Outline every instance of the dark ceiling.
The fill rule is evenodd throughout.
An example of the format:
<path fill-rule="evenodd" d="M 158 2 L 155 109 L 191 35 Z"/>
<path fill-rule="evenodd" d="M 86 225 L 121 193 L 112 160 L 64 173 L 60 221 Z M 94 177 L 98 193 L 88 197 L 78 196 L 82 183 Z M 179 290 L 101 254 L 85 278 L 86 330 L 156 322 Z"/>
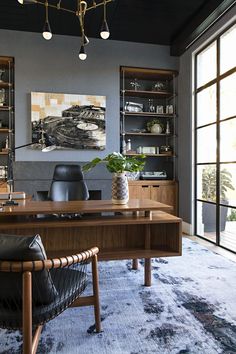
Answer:
<path fill-rule="evenodd" d="M 166 45 L 171 45 L 171 55 L 180 55 L 185 49 L 187 45 L 203 32 L 205 27 L 207 27 L 224 12 L 235 5 L 236 0 L 115 0 L 107 5 L 107 18 L 109 25 L 111 34 L 110 39 L 117 40 Z M 45 19 L 45 11 L 44 7 L 37 4 L 20 5 L 17 0 L 0 0 L 0 28 L 24 31 L 41 32 Z M 67 35 L 80 36 L 79 22 L 75 15 L 54 9 L 49 9 L 49 20 L 53 33 Z M 89 37 L 99 37 L 99 32 L 102 20 L 102 7 L 86 12 L 85 21 L 86 35 Z M 75 9 L 78 0 L 61 0 L 61 6 L 68 7 Z M 52 4 L 57 4 L 58 0 L 47 0 Z M 93 1 L 87 0 L 88 4 Z M 97 0 L 97 3 L 102 1 Z"/>

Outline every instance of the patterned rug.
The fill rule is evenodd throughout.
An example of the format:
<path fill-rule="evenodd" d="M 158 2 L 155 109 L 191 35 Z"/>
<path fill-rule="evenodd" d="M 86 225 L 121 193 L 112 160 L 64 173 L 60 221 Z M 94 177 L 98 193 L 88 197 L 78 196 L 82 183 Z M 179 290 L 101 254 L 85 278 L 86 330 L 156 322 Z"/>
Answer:
<path fill-rule="evenodd" d="M 189 239 L 184 239 L 183 246 L 183 256 L 179 257 L 153 260 L 153 285 L 149 288 L 143 286 L 143 261 L 137 271 L 131 270 L 131 261 L 99 262 L 101 303 L 102 307 L 102 319 L 103 333 L 94 333 L 94 326 L 93 309 L 89 307 L 69 309 L 46 325 L 43 331 L 37 353 L 44 354 L 49 353 L 72 354 L 133 354 L 150 353 L 161 354 L 195 354 L 236 353 L 236 263 L 226 259 L 210 251 Z M 0 353 L 9 354 L 21 353 L 21 337 L 19 333 L 0 329 Z"/>

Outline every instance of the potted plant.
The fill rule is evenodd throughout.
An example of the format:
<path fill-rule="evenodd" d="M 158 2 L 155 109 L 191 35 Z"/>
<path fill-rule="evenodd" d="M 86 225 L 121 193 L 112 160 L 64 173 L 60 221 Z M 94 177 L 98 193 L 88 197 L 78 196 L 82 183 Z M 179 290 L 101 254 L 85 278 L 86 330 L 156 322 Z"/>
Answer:
<path fill-rule="evenodd" d="M 128 183 L 127 179 L 126 172 L 136 172 L 140 171 L 144 168 L 145 162 L 145 155 L 140 155 L 136 157 L 125 156 L 118 152 L 114 152 L 105 157 L 106 158 L 101 159 L 97 157 L 90 162 L 86 164 L 82 167 L 83 171 L 86 172 L 92 169 L 98 164 L 103 162 L 106 163 L 106 167 L 109 172 L 113 173 L 112 182 L 112 202 L 115 204 L 125 204 L 128 202 L 129 198 Z"/>
<path fill-rule="evenodd" d="M 209 201 L 216 202 L 216 169 L 209 166 L 203 170 L 202 179 L 202 199 Z M 216 231 L 216 219 L 215 210 L 212 205 L 207 203 L 203 203 L 203 207 L 202 212 L 204 227 L 204 231 L 209 232 Z M 230 172 L 226 169 L 222 169 L 220 172 L 220 199 L 224 204 L 228 204 L 226 193 L 228 189 L 234 190 L 232 183 L 231 185 L 232 180 L 232 176 Z M 220 218 L 220 231 L 224 231 L 227 217 L 227 213 L 228 207 L 221 207 Z"/>
<path fill-rule="evenodd" d="M 161 134 L 163 130 L 163 125 L 160 120 L 161 119 L 154 118 L 154 119 L 148 122 L 147 125 L 147 131 L 151 132 L 152 133 Z"/>

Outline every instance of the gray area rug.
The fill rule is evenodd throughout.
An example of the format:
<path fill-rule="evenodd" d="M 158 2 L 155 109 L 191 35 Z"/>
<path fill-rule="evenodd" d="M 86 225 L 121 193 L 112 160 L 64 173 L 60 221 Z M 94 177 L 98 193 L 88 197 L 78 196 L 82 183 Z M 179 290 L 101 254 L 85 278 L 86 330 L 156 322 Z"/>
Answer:
<path fill-rule="evenodd" d="M 195 354 L 236 353 L 236 263 L 226 259 L 187 239 L 183 239 L 183 257 L 156 259 L 152 260 L 153 272 L 153 285 L 149 288 L 143 286 L 143 264 L 142 260 L 138 271 L 131 270 L 131 261 L 123 261 L 103 262 L 99 263 L 101 303 L 102 307 L 102 319 L 103 333 L 94 333 L 94 325 L 93 308 L 87 307 L 67 310 L 61 315 L 45 325 L 38 349 L 38 353 L 83 354 L 138 354 L 145 353 L 168 354 Z M 0 330 L 0 353 L 8 354 L 21 353 L 21 337 L 19 333 L 6 330 Z"/>

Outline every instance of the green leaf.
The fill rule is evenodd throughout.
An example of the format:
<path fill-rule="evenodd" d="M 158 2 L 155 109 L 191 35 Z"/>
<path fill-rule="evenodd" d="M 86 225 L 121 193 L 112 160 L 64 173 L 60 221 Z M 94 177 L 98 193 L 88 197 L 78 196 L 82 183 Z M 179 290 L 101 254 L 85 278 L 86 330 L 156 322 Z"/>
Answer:
<path fill-rule="evenodd" d="M 118 152 L 113 152 L 107 156 L 103 159 L 97 158 L 94 159 L 90 162 L 86 164 L 82 167 L 82 170 L 86 172 L 91 170 L 93 168 L 98 164 L 102 162 L 106 162 L 106 166 L 108 171 L 112 173 L 132 172 L 136 172 L 140 171 L 144 168 L 145 162 L 145 155 L 141 154 L 140 156 L 136 157 L 129 157 L 125 156 Z"/>

